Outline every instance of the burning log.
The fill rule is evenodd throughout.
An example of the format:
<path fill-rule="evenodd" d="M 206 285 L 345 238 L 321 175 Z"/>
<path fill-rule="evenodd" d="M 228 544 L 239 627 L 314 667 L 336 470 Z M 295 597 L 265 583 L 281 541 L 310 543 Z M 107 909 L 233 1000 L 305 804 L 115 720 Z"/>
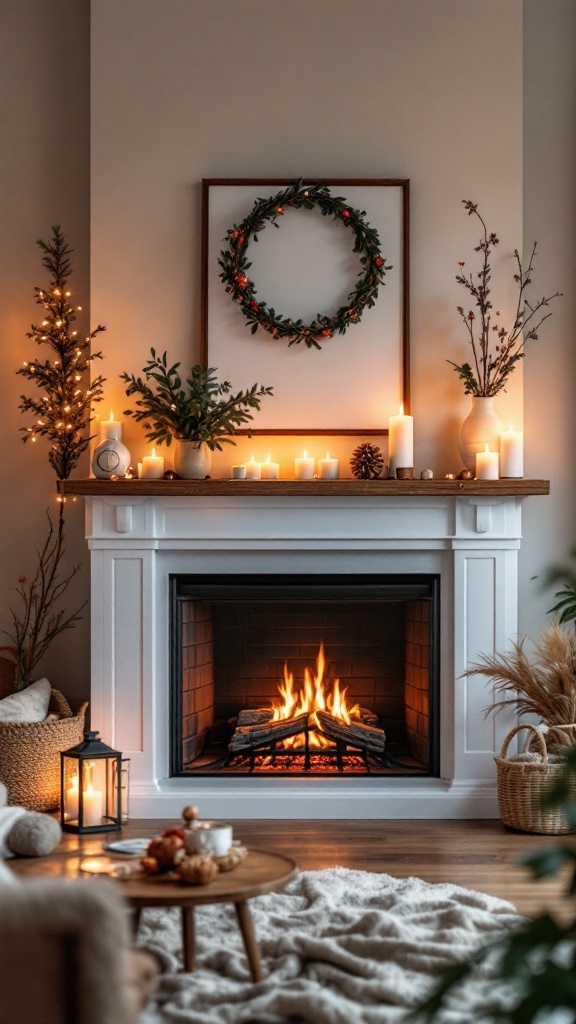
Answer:
<path fill-rule="evenodd" d="M 367 725 L 376 726 L 378 720 L 378 716 L 372 711 L 368 709 L 360 707 L 358 710 L 358 717 L 361 721 L 363 723 Z"/>
<path fill-rule="evenodd" d="M 308 713 L 292 718 L 276 721 L 270 721 L 237 727 L 231 739 L 228 750 L 233 753 L 273 744 L 286 738 L 303 733 L 307 733 L 309 725 L 308 720 Z"/>
<path fill-rule="evenodd" d="M 341 741 L 357 748 L 378 754 L 383 754 L 386 744 L 386 736 L 384 730 L 354 719 L 349 725 L 324 711 L 319 710 L 315 713 L 321 729 L 324 734 L 336 742 Z"/>
<path fill-rule="evenodd" d="M 273 710 L 269 708 L 260 708 L 256 709 L 242 709 L 238 715 L 237 724 L 240 727 L 260 724 L 271 721 L 273 714 Z"/>

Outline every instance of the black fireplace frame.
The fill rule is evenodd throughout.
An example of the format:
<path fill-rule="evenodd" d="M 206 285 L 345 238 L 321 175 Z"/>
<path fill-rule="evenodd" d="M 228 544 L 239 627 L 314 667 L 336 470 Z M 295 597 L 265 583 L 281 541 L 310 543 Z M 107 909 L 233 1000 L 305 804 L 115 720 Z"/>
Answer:
<path fill-rule="evenodd" d="M 232 768 L 186 770 L 183 765 L 182 747 L 183 699 L 181 683 L 183 669 L 182 618 L 183 602 L 192 599 L 215 600 L 229 597 L 235 588 L 248 587 L 253 600 L 273 586 L 275 599 L 295 598 L 294 589 L 301 588 L 303 600 L 327 600 L 337 589 L 346 592 L 338 594 L 338 600 L 381 600 L 385 589 L 386 600 L 404 602 L 421 598 L 431 599 L 430 632 L 430 749 L 428 770 L 417 773 L 400 771 L 377 778 L 440 777 L 440 620 L 440 575 L 428 573 L 386 574 L 260 574 L 204 574 L 172 573 L 169 577 L 169 699 L 170 777 L 238 777 L 238 771 Z M 284 777 L 342 778 L 340 773 L 278 771 L 273 774 Z M 370 776 L 367 772 L 349 776 L 364 780 Z M 261 774 L 241 777 L 263 778 Z"/>

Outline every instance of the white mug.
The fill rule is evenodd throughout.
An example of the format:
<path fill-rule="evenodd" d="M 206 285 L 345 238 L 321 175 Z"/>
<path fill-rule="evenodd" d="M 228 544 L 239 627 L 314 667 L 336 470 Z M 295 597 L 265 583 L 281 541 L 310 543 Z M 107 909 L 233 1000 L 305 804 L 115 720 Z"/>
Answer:
<path fill-rule="evenodd" d="M 233 833 L 232 826 L 218 821 L 196 821 L 194 828 L 186 830 L 185 837 L 186 849 L 188 853 L 197 853 L 207 856 L 224 857 L 232 847 L 232 839 Z"/>

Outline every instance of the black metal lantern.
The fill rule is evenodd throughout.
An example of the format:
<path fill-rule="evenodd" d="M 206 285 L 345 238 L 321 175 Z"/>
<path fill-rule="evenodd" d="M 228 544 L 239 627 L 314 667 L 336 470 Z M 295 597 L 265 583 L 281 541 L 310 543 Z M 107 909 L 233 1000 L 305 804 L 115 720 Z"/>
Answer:
<path fill-rule="evenodd" d="M 121 830 L 122 812 L 122 753 L 111 748 L 100 740 L 98 732 L 85 732 L 83 742 L 61 753 L 61 806 L 60 819 L 63 831 L 81 834 Z"/>

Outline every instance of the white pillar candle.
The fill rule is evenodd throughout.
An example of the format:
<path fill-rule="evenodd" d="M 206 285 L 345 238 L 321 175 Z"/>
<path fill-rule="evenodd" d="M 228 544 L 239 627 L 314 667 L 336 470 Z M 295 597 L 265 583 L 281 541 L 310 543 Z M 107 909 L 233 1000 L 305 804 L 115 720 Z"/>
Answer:
<path fill-rule="evenodd" d="M 404 414 L 403 405 L 400 405 L 399 414 L 389 417 L 389 452 L 390 476 L 395 476 L 397 468 L 412 468 L 414 463 L 413 417 Z"/>
<path fill-rule="evenodd" d="M 305 450 L 303 457 L 295 458 L 295 477 L 299 480 L 310 479 L 314 478 L 315 461 L 313 457 L 308 457 Z"/>
<path fill-rule="evenodd" d="M 78 818 L 79 798 L 79 783 L 78 774 L 71 777 L 70 784 L 65 793 L 65 818 L 69 820 L 75 820 Z"/>
<path fill-rule="evenodd" d="M 137 475 L 138 479 L 142 478 L 142 471 L 143 467 L 142 466 L 142 462 L 138 462 L 137 465 Z"/>
<path fill-rule="evenodd" d="M 232 466 L 232 479 L 238 479 L 238 480 L 246 478 L 246 468 L 244 464 L 240 465 L 236 465 Z"/>
<path fill-rule="evenodd" d="M 268 455 L 266 462 L 261 464 L 261 479 L 279 479 L 279 464 L 271 461 L 270 455 Z"/>
<path fill-rule="evenodd" d="M 499 477 L 499 453 L 488 451 L 488 444 L 486 444 L 484 452 L 478 452 L 476 455 L 476 478 L 483 480 L 497 480 Z"/>
<path fill-rule="evenodd" d="M 331 458 L 328 451 L 324 459 L 320 459 L 318 464 L 319 468 L 319 479 L 337 479 L 339 476 L 339 462 L 337 458 Z"/>
<path fill-rule="evenodd" d="M 87 789 L 83 793 L 83 825 L 93 826 L 102 824 L 103 802 L 103 793 L 93 788 L 92 783 L 88 783 Z"/>
<path fill-rule="evenodd" d="M 261 464 L 255 461 L 252 455 L 250 460 L 245 466 L 245 478 L 251 480 L 261 479 Z"/>
<path fill-rule="evenodd" d="M 156 456 L 155 448 L 153 448 L 150 455 L 143 457 L 142 464 L 141 478 L 146 479 L 158 479 L 163 477 L 164 473 L 164 456 Z"/>
<path fill-rule="evenodd" d="M 509 430 L 501 433 L 500 438 L 500 475 L 504 478 L 523 478 L 523 432 L 513 430 L 511 424 Z"/>
<path fill-rule="evenodd" d="M 122 421 L 115 421 L 113 411 L 110 414 L 110 420 L 105 420 L 100 422 L 100 442 L 107 440 L 122 440 Z"/>

